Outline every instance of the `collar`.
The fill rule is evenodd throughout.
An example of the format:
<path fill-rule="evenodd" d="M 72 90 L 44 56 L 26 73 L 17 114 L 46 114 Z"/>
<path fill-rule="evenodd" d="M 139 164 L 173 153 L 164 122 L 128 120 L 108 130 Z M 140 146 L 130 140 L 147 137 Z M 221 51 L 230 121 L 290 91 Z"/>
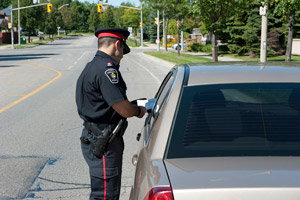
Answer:
<path fill-rule="evenodd" d="M 114 68 L 119 69 L 120 66 L 119 65 L 112 57 L 105 53 L 106 52 L 100 51 L 98 50 L 95 56 L 99 56 L 103 58 L 104 58 L 104 59 L 106 63 L 108 68 Z"/>

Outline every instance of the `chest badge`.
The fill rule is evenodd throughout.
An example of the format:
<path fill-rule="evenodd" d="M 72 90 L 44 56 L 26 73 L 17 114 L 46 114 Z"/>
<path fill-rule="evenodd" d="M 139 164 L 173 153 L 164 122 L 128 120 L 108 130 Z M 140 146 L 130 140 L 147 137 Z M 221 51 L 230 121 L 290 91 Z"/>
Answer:
<path fill-rule="evenodd" d="M 106 75 L 112 84 L 120 83 L 119 82 L 119 78 L 118 73 L 116 69 L 107 69 L 105 72 Z"/>

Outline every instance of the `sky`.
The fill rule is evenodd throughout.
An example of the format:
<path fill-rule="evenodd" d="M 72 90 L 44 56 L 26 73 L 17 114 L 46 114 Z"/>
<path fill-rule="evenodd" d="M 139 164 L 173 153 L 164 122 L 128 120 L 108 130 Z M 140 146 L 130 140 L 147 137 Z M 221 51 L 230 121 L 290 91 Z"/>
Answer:
<path fill-rule="evenodd" d="M 141 6 L 140 5 L 140 1 L 138 0 L 108 0 L 108 4 L 115 5 L 113 6 L 118 6 L 122 3 L 124 2 L 128 2 L 132 3 L 137 7 Z M 87 2 L 94 3 L 101 3 L 101 1 L 97 0 L 79 0 L 82 2 L 89 1 Z"/>

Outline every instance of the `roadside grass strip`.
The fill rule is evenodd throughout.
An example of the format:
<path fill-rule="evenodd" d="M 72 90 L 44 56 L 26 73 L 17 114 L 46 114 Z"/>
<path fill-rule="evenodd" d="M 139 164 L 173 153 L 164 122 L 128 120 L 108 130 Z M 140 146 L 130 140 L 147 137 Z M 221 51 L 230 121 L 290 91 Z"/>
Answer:
<path fill-rule="evenodd" d="M 199 56 L 192 55 L 181 53 L 180 52 L 180 57 L 177 56 L 177 53 L 171 52 L 166 53 L 164 52 L 145 52 L 145 54 L 151 55 L 160 59 L 167 60 L 165 61 L 172 62 L 177 64 L 184 63 L 192 63 L 207 62 L 211 62 L 212 60 L 208 58 L 206 58 Z"/>

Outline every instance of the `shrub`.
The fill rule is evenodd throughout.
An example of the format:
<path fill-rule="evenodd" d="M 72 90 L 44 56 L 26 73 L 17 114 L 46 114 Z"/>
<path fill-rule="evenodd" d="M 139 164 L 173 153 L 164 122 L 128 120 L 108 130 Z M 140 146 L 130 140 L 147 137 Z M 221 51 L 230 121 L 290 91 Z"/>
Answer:
<path fill-rule="evenodd" d="M 212 53 L 212 44 L 208 44 L 202 47 L 202 51 L 208 53 Z"/>
<path fill-rule="evenodd" d="M 202 49 L 203 45 L 200 43 L 191 43 L 193 44 L 189 45 L 189 49 L 194 52 L 202 51 Z"/>

